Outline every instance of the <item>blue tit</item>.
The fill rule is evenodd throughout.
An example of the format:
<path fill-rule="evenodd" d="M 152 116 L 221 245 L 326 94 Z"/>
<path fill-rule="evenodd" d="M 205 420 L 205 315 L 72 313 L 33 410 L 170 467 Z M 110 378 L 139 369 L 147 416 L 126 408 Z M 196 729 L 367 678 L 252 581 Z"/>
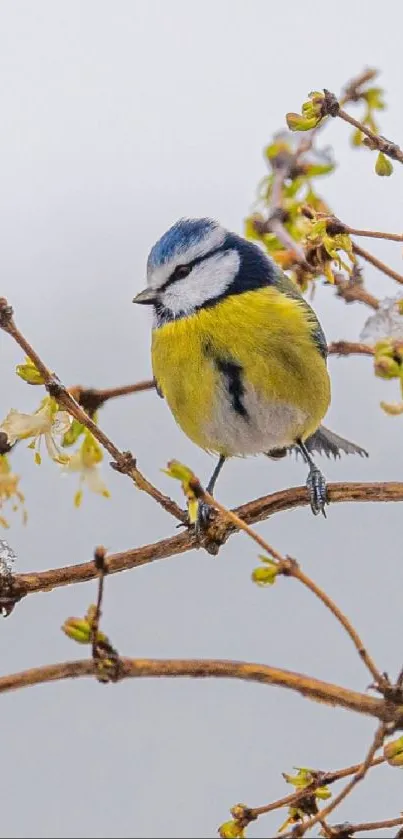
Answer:
<path fill-rule="evenodd" d="M 326 483 L 312 456 L 314 452 L 339 457 L 341 452 L 368 455 L 364 450 L 321 425 L 330 403 L 330 382 L 327 367 L 327 346 L 325 336 L 314 312 L 291 281 L 259 246 L 227 230 L 215 221 L 204 219 L 182 219 L 172 226 L 152 248 L 147 263 L 147 288 L 134 297 L 134 302 L 153 306 L 152 364 L 157 390 L 166 400 L 179 426 L 192 441 L 204 449 L 219 456 L 207 489 L 211 493 L 226 458 L 264 453 L 273 458 L 281 457 L 293 449 L 300 452 L 309 469 L 307 484 L 313 514 L 324 513 L 327 500 Z"/>

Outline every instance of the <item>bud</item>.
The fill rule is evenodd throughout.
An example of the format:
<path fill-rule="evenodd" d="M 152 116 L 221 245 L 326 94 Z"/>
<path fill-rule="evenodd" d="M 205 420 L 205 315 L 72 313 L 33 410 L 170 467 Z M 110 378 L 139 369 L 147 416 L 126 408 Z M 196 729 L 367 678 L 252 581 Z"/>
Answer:
<path fill-rule="evenodd" d="M 390 160 L 381 152 L 379 152 L 375 165 L 375 171 L 377 175 L 382 176 L 390 176 L 393 171 L 393 166 Z"/>
<path fill-rule="evenodd" d="M 320 121 L 320 117 L 318 118 L 314 116 L 310 117 L 309 118 L 303 115 L 294 113 L 286 113 L 286 120 L 288 128 L 292 131 L 305 131 L 310 130 L 316 127 Z"/>
<path fill-rule="evenodd" d="M 387 380 L 395 378 L 399 376 L 401 372 L 401 365 L 394 359 L 390 357 L 382 354 L 379 358 L 375 357 L 374 364 L 374 368 L 376 376 Z"/>
<path fill-rule="evenodd" d="M 262 562 L 264 566 L 260 566 L 253 570 L 251 577 L 253 582 L 261 586 L 273 585 L 280 570 L 277 562 L 261 554 L 259 558 Z"/>
<path fill-rule="evenodd" d="M 29 384 L 34 385 L 44 385 L 44 380 L 42 374 L 38 371 L 36 367 L 29 357 L 26 357 L 25 364 L 17 365 L 16 370 L 17 375 L 22 379 Z"/>
<path fill-rule="evenodd" d="M 403 766 L 403 735 L 401 737 L 384 745 L 383 752 L 385 758 L 388 764 L 392 766 Z"/>
<path fill-rule="evenodd" d="M 70 617 L 66 620 L 61 627 L 63 632 L 71 639 L 82 644 L 89 644 L 91 641 L 92 628 L 87 619 Z"/>
<path fill-rule="evenodd" d="M 362 145 L 364 137 L 364 136 L 360 129 L 356 129 L 353 133 L 351 137 L 351 143 L 354 147 L 358 147 Z"/>
<path fill-rule="evenodd" d="M 222 824 L 218 829 L 218 835 L 224 839 L 243 839 L 245 836 L 244 828 L 236 820 L 232 820 Z"/>
<path fill-rule="evenodd" d="M 70 427 L 64 435 L 62 441 L 62 446 L 67 447 L 73 445 L 84 431 L 84 426 L 75 419 L 73 419 Z"/>

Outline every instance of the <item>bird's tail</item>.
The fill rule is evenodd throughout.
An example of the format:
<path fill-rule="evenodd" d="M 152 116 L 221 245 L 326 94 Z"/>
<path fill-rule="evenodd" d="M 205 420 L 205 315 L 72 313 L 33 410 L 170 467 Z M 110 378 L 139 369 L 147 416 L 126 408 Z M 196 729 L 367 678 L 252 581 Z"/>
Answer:
<path fill-rule="evenodd" d="M 332 457 L 336 458 L 340 457 L 342 453 L 349 454 L 358 454 L 363 457 L 368 457 L 368 451 L 359 446 L 338 435 L 334 432 L 322 425 L 313 433 L 313 434 L 304 441 L 306 447 L 311 454 L 325 455 L 329 458 Z M 288 453 L 298 449 L 295 446 L 288 449 L 283 449 L 273 450 L 267 453 L 270 458 L 277 459 L 283 457 Z"/>
<path fill-rule="evenodd" d="M 361 447 L 336 434 L 325 426 L 321 425 L 311 436 L 304 441 L 305 445 L 309 452 L 336 458 L 340 457 L 342 453 L 349 454 L 358 454 L 363 457 L 368 457 L 368 452 Z"/>

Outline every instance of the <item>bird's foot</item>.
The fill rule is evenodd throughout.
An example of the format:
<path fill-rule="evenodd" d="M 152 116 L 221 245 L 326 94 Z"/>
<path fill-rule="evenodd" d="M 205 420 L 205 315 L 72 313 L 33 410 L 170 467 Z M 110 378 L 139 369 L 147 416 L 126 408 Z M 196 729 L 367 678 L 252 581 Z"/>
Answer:
<path fill-rule="evenodd" d="M 326 481 L 322 473 L 316 466 L 311 466 L 306 484 L 308 490 L 311 508 L 314 515 L 321 513 L 326 517 L 325 507 L 328 503 L 328 498 Z"/>
<path fill-rule="evenodd" d="M 214 509 L 204 501 L 199 500 L 198 505 L 198 509 L 197 518 L 195 524 L 195 532 L 197 537 L 200 538 L 205 530 L 208 529 L 214 515 Z"/>

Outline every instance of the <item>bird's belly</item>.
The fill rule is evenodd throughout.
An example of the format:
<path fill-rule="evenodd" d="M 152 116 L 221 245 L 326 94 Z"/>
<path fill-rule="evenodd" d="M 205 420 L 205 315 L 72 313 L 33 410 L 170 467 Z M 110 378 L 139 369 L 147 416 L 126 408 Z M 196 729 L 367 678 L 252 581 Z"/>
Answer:
<path fill-rule="evenodd" d="M 269 399 L 266 394 L 260 393 L 251 387 L 245 387 L 241 401 L 245 411 L 242 414 L 235 410 L 231 395 L 222 388 L 217 388 L 211 417 L 203 425 L 203 435 L 209 442 L 206 448 L 228 456 L 249 456 L 292 445 L 298 437 L 302 436 L 308 418 L 306 412 L 284 402 Z"/>

